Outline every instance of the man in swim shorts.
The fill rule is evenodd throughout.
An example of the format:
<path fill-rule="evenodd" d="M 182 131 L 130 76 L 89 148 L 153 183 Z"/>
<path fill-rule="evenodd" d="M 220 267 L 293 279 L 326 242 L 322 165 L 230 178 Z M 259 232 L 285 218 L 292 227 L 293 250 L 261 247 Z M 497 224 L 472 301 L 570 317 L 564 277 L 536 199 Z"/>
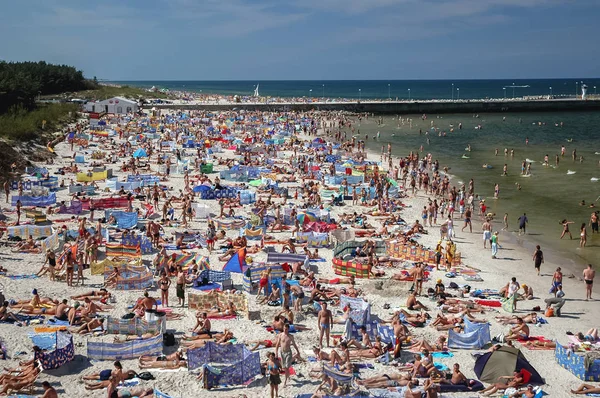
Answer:
<path fill-rule="evenodd" d="M 324 334 L 326 338 L 327 347 L 329 347 L 330 335 L 330 331 L 333 326 L 333 318 L 332 313 L 327 307 L 327 303 L 323 302 L 321 306 L 322 308 L 318 314 L 319 336 L 319 348 L 323 349 L 322 348 L 322 342 Z"/>

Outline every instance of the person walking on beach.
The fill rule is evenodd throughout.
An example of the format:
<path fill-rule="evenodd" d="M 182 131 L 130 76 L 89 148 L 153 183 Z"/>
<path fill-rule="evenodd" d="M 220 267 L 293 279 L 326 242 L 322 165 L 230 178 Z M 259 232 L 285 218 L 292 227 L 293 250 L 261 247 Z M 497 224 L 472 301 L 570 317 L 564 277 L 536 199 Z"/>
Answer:
<path fill-rule="evenodd" d="M 540 276 L 540 272 L 541 264 L 545 262 L 544 261 L 543 253 L 541 250 L 540 245 L 536 245 L 536 249 L 533 254 L 533 259 L 535 268 L 537 272 L 537 275 Z"/>
<path fill-rule="evenodd" d="M 281 384 L 280 372 L 281 370 L 281 365 L 280 361 L 276 358 L 275 353 L 271 352 L 268 354 L 267 367 L 268 377 L 268 382 L 270 385 L 271 398 L 275 398 L 279 396 L 278 395 L 279 384 Z"/>
<path fill-rule="evenodd" d="M 587 268 L 583 271 L 583 274 L 584 282 L 586 286 L 586 301 L 591 300 L 592 300 L 592 294 L 593 282 L 595 275 L 595 271 L 593 268 L 592 264 L 588 264 Z"/>
<path fill-rule="evenodd" d="M 462 233 L 466 227 L 469 226 L 470 231 L 472 234 L 472 224 L 471 220 L 472 214 L 470 207 L 467 207 L 467 208 L 464 215 L 464 223 L 465 223 L 462 229 L 461 230 Z"/>
<path fill-rule="evenodd" d="M 285 373 L 284 384 L 283 386 L 286 388 L 290 373 L 290 369 L 292 365 L 293 361 L 292 346 L 294 347 L 297 353 L 297 357 L 300 358 L 300 352 L 298 347 L 293 337 L 289 333 L 290 325 L 286 323 L 283 328 L 283 333 L 279 334 L 275 346 L 275 356 L 278 357 L 278 352 L 281 347 L 281 359 L 282 367 Z"/>
<path fill-rule="evenodd" d="M 587 234 L 586 223 L 582 223 L 580 230 L 580 248 L 582 248 L 586 246 L 587 240 Z"/>
<path fill-rule="evenodd" d="M 497 258 L 496 256 L 498 252 L 499 241 L 498 240 L 498 231 L 495 231 L 491 238 L 492 260 Z"/>
<path fill-rule="evenodd" d="M 505 213 L 503 220 L 504 226 L 502 229 L 503 230 L 508 230 L 509 226 L 508 219 L 508 213 Z"/>
<path fill-rule="evenodd" d="M 526 227 L 528 223 L 528 219 L 526 215 L 526 213 L 525 213 L 520 217 L 518 218 L 519 224 L 519 235 L 521 235 L 521 231 L 524 233 L 522 234 L 526 234 Z"/>
<path fill-rule="evenodd" d="M 569 229 L 569 224 L 573 224 L 575 222 L 571 221 L 566 221 L 568 220 L 564 219 L 561 221 L 562 227 L 563 225 L 563 230 L 561 235 L 560 238 L 561 239 L 566 235 L 564 234 L 569 234 L 570 238 L 571 239 L 572 239 L 572 235 Z"/>
<path fill-rule="evenodd" d="M 322 340 L 325 335 L 327 347 L 329 347 L 330 337 L 330 332 L 333 325 L 333 319 L 332 312 L 327 307 L 327 303 L 324 302 L 321 309 L 318 314 L 319 339 L 319 348 L 323 349 Z"/>
<path fill-rule="evenodd" d="M 492 228 L 488 218 L 486 216 L 484 223 L 482 224 L 483 238 L 483 246 L 485 250 L 487 247 L 487 243 L 491 238 L 491 228 Z"/>

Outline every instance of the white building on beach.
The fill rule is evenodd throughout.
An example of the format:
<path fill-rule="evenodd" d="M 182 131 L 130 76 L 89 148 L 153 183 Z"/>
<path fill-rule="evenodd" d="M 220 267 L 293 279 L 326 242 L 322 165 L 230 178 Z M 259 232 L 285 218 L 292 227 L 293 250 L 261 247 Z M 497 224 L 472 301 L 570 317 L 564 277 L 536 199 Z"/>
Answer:
<path fill-rule="evenodd" d="M 121 97 L 114 97 L 101 101 L 91 102 L 87 102 L 84 107 L 86 112 L 103 113 L 121 114 L 125 114 L 133 112 L 138 112 L 139 106 L 137 102 L 132 100 Z"/>

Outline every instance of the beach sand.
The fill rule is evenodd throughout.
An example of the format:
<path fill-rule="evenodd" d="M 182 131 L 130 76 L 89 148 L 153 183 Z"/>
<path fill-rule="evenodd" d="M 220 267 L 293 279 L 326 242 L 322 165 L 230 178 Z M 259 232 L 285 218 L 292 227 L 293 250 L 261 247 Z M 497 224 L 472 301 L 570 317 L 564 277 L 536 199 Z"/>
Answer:
<path fill-rule="evenodd" d="M 542 276 L 536 277 L 531 253 L 518 242 L 512 243 L 500 233 L 501 248 L 497 259 L 492 260 L 490 249 L 484 250 L 482 245 L 481 222 L 474 216 L 473 233 L 461 232 L 462 220 L 455 220 L 457 249 L 461 252 L 464 264 L 481 270 L 482 282 L 466 282 L 457 277 L 454 281 L 460 285 L 469 283 L 473 288 L 501 289 L 514 275 L 521 284 L 525 283 L 534 289 L 536 299 L 519 303 L 519 313 L 526 313 L 535 306 L 546 307 L 542 299 L 547 298 L 553 270 L 562 263 L 559 258 L 549 258 L 542 267 Z M 531 335 L 536 335 L 567 344 L 566 331 L 583 332 L 598 325 L 594 311 L 598 310 L 598 302 L 585 302 L 585 286 L 578 273 L 574 278 L 566 278 L 563 282 L 567 300 L 561 317 L 548 319 L 549 324 L 539 327 L 531 326 Z M 112 368 L 112 362 L 89 361 L 86 357 L 87 339 L 110 341 L 113 336 L 87 337 L 74 335 L 76 359 L 56 370 L 44 372 L 38 379 L 37 393 L 41 393 L 40 381 L 47 380 L 55 386 L 60 396 L 73 397 L 82 396 L 97 397 L 106 396 L 106 390 L 87 392 L 81 379 L 82 375 Z M 211 397 L 266 397 L 270 389 L 263 378 L 246 386 L 236 386 L 208 391 L 203 390 L 196 376 L 185 371 L 173 372 L 160 372 L 150 369 L 157 380 L 142 382 L 144 386 L 155 387 L 173 397 L 191 397 L 200 395 Z M 103 282 L 103 276 L 92 276 L 85 270 L 85 286 L 69 288 L 62 282 L 50 282 L 48 278 L 13 280 L 0 277 L 6 299 L 29 299 L 32 291 L 36 287 L 42 297 L 61 299 L 99 287 Z M 383 319 L 390 319 L 393 310 L 383 308 L 386 303 L 393 309 L 405 305 L 409 283 L 388 280 L 394 271 L 386 270 L 386 278 L 357 281 L 357 287 L 368 293 L 364 296 L 372 306 L 371 312 Z M 569 396 L 568 391 L 582 382 L 554 361 L 554 351 L 522 349 L 523 354 L 547 382 L 543 389 L 552 397 Z M 33 330 L 33 326 L 23 327 L 0 323 L 0 334 L 6 345 L 10 359 L 3 366 L 16 366 L 18 359 L 30 358 L 32 344 L 26 333 Z M 236 320 L 213 320 L 213 330 L 231 329 L 240 342 L 275 338 L 255 321 L 240 319 Z M 43 261 L 43 255 L 14 253 L 4 245 L 0 251 L 3 266 L 12 274 L 31 274 L 38 271 Z M 280 388 L 280 397 L 292 397 L 300 393 L 312 393 L 319 384 L 319 380 L 308 378 L 309 369 L 320 366 L 316 363 L 294 364 L 296 374 L 287 388 Z M 305 325 L 311 329 L 293 335 L 305 359 L 307 350 L 318 343 L 318 330 L 315 316 L 298 316 L 296 322 Z M 403 199 L 406 206 L 400 214 L 409 224 L 420 218 L 420 212 L 427 200 L 425 193 L 418 192 L 416 196 Z M 439 360 L 450 367 L 457 361 L 467 377 L 474 377 L 472 351 L 452 350 L 455 357 Z M 140 291 L 117 291 L 114 310 L 109 315 L 119 317 L 128 312 L 126 308 L 142 295 Z M 172 310 L 184 315 L 183 320 L 167 322 L 167 329 L 177 331 L 176 338 L 189 330 L 195 324 L 194 311 L 186 308 Z M 259 312 L 262 319 L 269 323 L 280 308 L 257 305 L 255 298 L 251 295 L 249 302 L 251 312 Z M 335 278 L 331 265 L 332 250 L 320 249 L 319 253 L 327 260 L 317 264 L 320 277 Z M 69 162 L 72 153 L 65 142 L 55 147 L 58 158 L 53 166 L 47 166 L 53 174 L 58 167 Z M 433 226 L 418 241 L 426 246 L 434 247 L 439 237 L 439 227 Z M 412 329 L 416 338 L 425 338 L 431 342 L 441 333 L 430 327 Z M 492 310 L 481 316 L 491 321 L 492 336 L 508 329 L 494 321 L 494 316 L 505 312 Z M 361 378 L 394 371 L 376 362 L 374 369 L 361 370 Z M 201 254 L 209 256 L 212 269 L 221 269 L 224 263 L 218 260 L 219 253 L 200 249 Z M 341 212 L 365 211 L 364 207 L 352 207 L 349 200 L 346 206 L 332 208 L 332 218 Z M 431 279 L 423 288 L 433 287 L 436 279 L 441 278 L 446 286 L 452 280 L 444 276 L 445 271 L 434 271 Z M 184 187 L 183 175 L 170 176 L 169 183 L 175 192 Z M 124 369 L 140 370 L 136 360 L 123 360 Z M 219 214 L 217 201 L 200 201 L 210 206 L 212 214 Z M 189 228 L 205 230 L 207 222 L 195 220 Z M 57 193 L 59 202 L 68 199 L 67 192 L 63 190 Z M 264 261 L 267 255 L 263 252 L 252 256 L 255 261 Z M 237 210 L 238 214 L 249 215 L 249 205 Z M 171 304 L 176 303 L 174 283 L 170 292 Z M 241 274 L 234 274 L 234 285 L 241 285 Z M 121 172 L 113 165 L 114 176 L 122 177 L 127 174 Z M 273 234 L 281 239 L 289 236 L 290 231 Z M 265 361 L 268 348 L 261 351 L 261 361 Z M 227 236 L 236 237 L 239 231 L 227 231 Z M 501 220 L 495 220 L 494 230 L 501 228 Z M 376 283 L 383 281 L 384 290 L 377 290 Z M 379 155 L 371 153 L 368 158 L 378 161 Z M 176 228 L 165 228 L 169 237 Z M 69 222 L 70 229 L 76 229 L 75 222 Z M 144 255 L 144 260 L 150 261 L 153 255 Z M 51 219 L 64 218 L 63 214 L 51 217 Z M 231 156 L 232 151 L 226 151 L 222 156 Z M 378 225 L 376 220 L 370 217 L 369 222 Z M 158 292 L 154 290 L 150 293 L 157 298 Z M 16 356 L 21 350 L 28 354 Z M 474 396 L 462 393 L 455 396 Z M 137 200 L 133 207 L 141 207 Z M 12 220 L 15 214 L 8 214 Z"/>

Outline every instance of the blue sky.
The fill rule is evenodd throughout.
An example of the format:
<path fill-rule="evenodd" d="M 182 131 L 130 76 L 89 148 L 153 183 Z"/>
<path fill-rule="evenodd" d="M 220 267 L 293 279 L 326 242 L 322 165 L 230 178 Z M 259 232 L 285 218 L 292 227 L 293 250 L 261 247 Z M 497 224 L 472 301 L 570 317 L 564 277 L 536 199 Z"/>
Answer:
<path fill-rule="evenodd" d="M 0 59 L 16 61 L 37 60 L 74 65 L 83 70 L 86 76 L 112 80 L 272 80 L 301 79 L 327 80 L 344 79 L 443 79 L 597 77 L 600 60 L 597 27 L 600 16 L 600 1 L 596 0 L 153 0 L 107 0 L 94 2 L 77 0 L 0 0 Z"/>

